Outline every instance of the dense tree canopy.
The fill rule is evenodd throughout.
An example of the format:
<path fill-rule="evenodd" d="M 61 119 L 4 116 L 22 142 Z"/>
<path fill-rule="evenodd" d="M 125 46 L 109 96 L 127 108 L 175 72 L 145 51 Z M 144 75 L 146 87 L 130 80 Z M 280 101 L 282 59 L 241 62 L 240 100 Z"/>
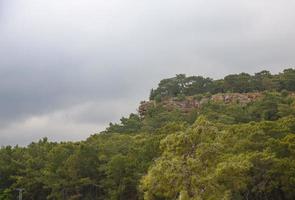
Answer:
<path fill-rule="evenodd" d="M 201 76 L 191 76 L 187 77 L 183 74 L 176 75 L 176 77 L 171 78 L 167 79 L 163 79 L 159 84 L 157 88 L 152 90 L 150 95 L 150 99 L 153 100 L 160 99 L 166 97 L 176 97 L 180 95 L 190 96 L 198 94 L 210 93 L 213 94 L 227 92 L 234 92 L 241 93 L 257 91 L 262 91 L 269 90 L 280 91 L 284 90 L 291 91 L 295 91 L 295 69 L 290 68 L 285 70 L 281 73 L 273 75 L 268 71 L 262 71 L 253 75 L 247 74 L 248 73 L 232 74 L 227 76 L 222 79 L 218 80 L 214 80 L 209 78 L 205 78 Z"/>
<path fill-rule="evenodd" d="M 214 80 L 198 76 L 188 77 L 179 74 L 175 78 L 162 80 L 158 88 L 151 93 L 152 104 L 148 107 L 144 114 L 131 114 L 127 117 L 123 117 L 119 123 L 110 123 L 109 127 L 101 133 L 90 136 L 87 140 L 79 142 L 51 142 L 44 138 L 25 147 L 18 147 L 4 146 L 0 148 L 0 200 L 11 200 L 17 198 L 17 188 L 24 188 L 24 199 L 42 200 L 46 199 L 87 200 L 141 200 L 221 200 L 295 200 L 295 94 L 295 69 L 288 69 L 277 75 L 273 75 L 266 71 L 259 72 L 252 76 L 245 73 L 227 76 L 221 80 Z M 237 101 L 213 101 L 210 97 L 210 93 L 234 92 L 245 93 L 254 91 L 264 91 L 259 93 L 260 98 L 244 103 Z M 176 106 L 167 106 L 167 102 L 177 105 L 186 102 L 187 96 L 193 96 L 199 102 L 205 102 L 200 106 L 184 110 Z"/>
<path fill-rule="evenodd" d="M 149 170 L 147 175 L 142 180 L 142 187 L 145 199 L 151 200 L 162 199 L 264 199 L 274 200 L 295 199 L 295 194 L 294 188 L 295 180 L 295 160 L 294 147 L 295 131 L 294 127 L 295 121 L 295 117 L 283 118 L 274 122 L 264 122 L 225 126 L 219 124 L 215 125 L 201 117 L 196 123 L 184 131 L 169 135 L 161 143 L 162 155 Z"/>

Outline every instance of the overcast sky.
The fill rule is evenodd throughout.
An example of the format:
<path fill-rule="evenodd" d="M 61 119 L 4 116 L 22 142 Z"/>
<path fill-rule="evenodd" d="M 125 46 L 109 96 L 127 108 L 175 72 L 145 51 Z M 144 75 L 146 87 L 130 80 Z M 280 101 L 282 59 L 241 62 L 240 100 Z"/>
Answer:
<path fill-rule="evenodd" d="M 294 67 L 295 61 L 295 0 L 142 0 L 0 0 L 0 145 L 25 145 L 46 136 L 53 141 L 81 140 L 104 129 L 110 121 L 115 122 L 132 112 L 136 112 L 139 102 L 148 98 L 149 92 L 162 79 L 182 73 L 220 78 L 229 73 L 247 72 L 252 73 L 265 69 L 277 73 L 287 67 Z"/>

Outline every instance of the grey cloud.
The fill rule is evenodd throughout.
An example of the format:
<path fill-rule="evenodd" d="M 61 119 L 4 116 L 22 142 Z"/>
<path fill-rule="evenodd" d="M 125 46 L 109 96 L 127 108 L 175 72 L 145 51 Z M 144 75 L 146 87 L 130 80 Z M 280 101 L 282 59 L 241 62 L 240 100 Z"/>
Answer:
<path fill-rule="evenodd" d="M 47 134 L 54 139 L 71 139 L 69 131 L 74 130 L 76 125 L 83 136 L 78 139 L 85 138 L 87 133 L 94 131 L 95 123 L 100 131 L 111 121 L 117 121 L 121 116 L 117 113 L 127 114 L 135 111 L 139 101 L 148 98 L 149 90 L 156 85 L 159 80 L 180 73 L 193 74 L 220 78 L 229 73 L 237 73 L 243 71 L 251 73 L 265 69 L 277 72 L 286 67 L 294 67 L 295 59 L 293 53 L 295 49 L 295 14 L 293 10 L 295 2 L 291 0 L 276 1 L 276 0 L 243 1 L 227 0 L 166 0 L 162 1 L 110 0 L 74 0 L 50 0 L 21 0 L 17 1 L 1 0 L 0 5 L 0 137 L 1 144 L 20 143 L 25 144 L 32 139 Z M 40 127 L 36 125 L 28 127 L 23 123 L 39 116 L 48 117 L 50 122 Z M 71 117 L 63 117 L 57 121 L 52 115 L 59 112 Z M 24 129 L 24 138 L 17 139 L 16 133 Z M 64 125 L 67 121 L 74 122 L 70 127 Z M 56 132 L 64 132 L 61 137 L 57 137 Z M 48 124 L 55 127 L 53 131 Z"/>

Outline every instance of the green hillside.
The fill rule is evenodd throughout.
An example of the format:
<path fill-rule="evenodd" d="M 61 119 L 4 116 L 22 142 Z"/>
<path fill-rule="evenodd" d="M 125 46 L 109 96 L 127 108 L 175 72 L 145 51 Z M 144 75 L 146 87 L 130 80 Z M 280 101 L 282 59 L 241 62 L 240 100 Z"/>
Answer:
<path fill-rule="evenodd" d="M 189 77 L 182 75 L 160 81 L 159 86 L 151 91 L 149 100 L 141 102 L 137 112 L 122 118 L 119 123 L 111 123 L 103 132 L 90 136 L 87 140 L 79 142 L 50 142 L 45 138 L 26 147 L 6 146 L 0 148 L 0 200 L 10 200 L 18 198 L 16 188 L 24 188 L 23 199 L 42 200 L 46 199 L 59 200 L 142 200 L 291 200 L 295 199 L 295 69 L 286 69 L 281 73 L 273 75 L 268 70 L 251 75 L 245 73 L 229 75 L 219 80 L 194 76 Z"/>

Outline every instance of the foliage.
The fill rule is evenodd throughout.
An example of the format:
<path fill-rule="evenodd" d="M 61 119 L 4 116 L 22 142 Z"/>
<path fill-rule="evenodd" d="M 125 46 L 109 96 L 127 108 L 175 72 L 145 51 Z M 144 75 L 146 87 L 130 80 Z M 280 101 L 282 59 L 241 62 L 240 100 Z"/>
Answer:
<path fill-rule="evenodd" d="M 161 142 L 162 155 L 149 170 L 147 175 L 143 177 L 141 185 L 146 200 L 171 199 L 258 199 L 265 199 L 274 200 L 295 198 L 294 184 L 295 176 L 294 138 L 295 133 L 294 127 L 295 121 L 295 117 L 284 118 L 274 122 L 266 122 L 252 123 L 240 125 L 222 126 L 214 125 L 201 117 L 195 124 L 183 132 L 170 135 Z"/>
<path fill-rule="evenodd" d="M 248 73 L 232 74 L 227 76 L 222 79 L 218 80 L 214 80 L 209 78 L 205 78 L 201 76 L 191 76 L 187 77 L 183 74 L 176 75 L 176 77 L 165 79 L 161 81 L 156 89 L 151 90 L 150 96 L 150 100 L 152 100 L 167 97 L 177 97 L 180 95 L 191 96 L 201 94 L 209 93 L 213 94 L 227 92 L 233 92 L 242 93 L 249 92 L 270 90 L 279 91 L 285 90 L 290 91 L 295 91 L 295 69 L 290 68 L 285 70 L 281 73 L 273 75 L 268 71 L 262 71 L 254 75 L 246 74 Z"/>
<path fill-rule="evenodd" d="M 295 69 L 287 69 L 283 72 L 273 76 L 267 70 L 251 75 L 244 73 L 233 75 L 229 75 L 220 80 L 214 80 L 197 76 L 187 77 L 182 74 L 170 79 L 165 79 L 161 81 L 158 88 L 151 91 L 151 97 L 155 103 L 147 109 L 144 115 L 134 114 L 121 118 L 119 123 L 110 123 L 109 127 L 101 133 L 90 136 L 87 140 L 79 142 L 50 142 L 45 138 L 37 142 L 33 142 L 26 147 L 6 146 L 0 148 L 0 200 L 9 200 L 18 198 L 16 188 L 24 188 L 24 199 L 87 200 L 118 200 L 208 200 L 250 200 L 291 200 L 295 198 L 295 99 L 291 92 L 295 90 Z M 213 93 L 234 92 L 243 93 L 252 91 L 264 91 L 259 99 L 245 103 L 237 102 L 222 102 L 210 100 Z M 206 99 L 202 105 L 197 108 L 187 110 L 165 104 L 169 99 L 175 99 L 176 104 L 181 104 L 187 100 L 188 96 L 198 102 Z"/>

